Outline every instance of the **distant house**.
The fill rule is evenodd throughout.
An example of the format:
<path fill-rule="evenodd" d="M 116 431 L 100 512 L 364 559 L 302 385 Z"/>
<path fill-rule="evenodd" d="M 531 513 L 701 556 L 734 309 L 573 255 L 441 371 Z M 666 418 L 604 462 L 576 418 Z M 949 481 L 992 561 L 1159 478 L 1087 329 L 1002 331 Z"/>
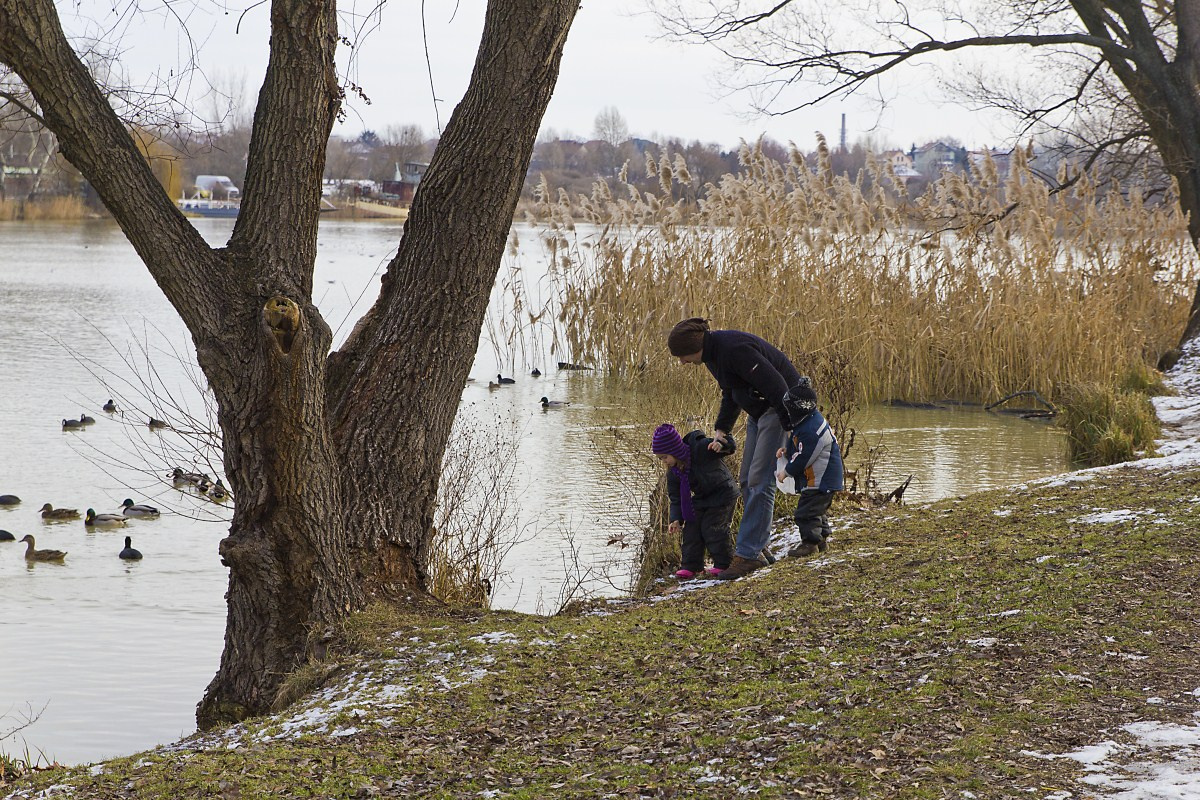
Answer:
<path fill-rule="evenodd" d="M 402 165 L 396 164 L 393 180 L 383 182 L 382 190 L 385 195 L 391 195 L 404 204 L 410 204 L 422 178 L 429 167 L 429 162 L 406 162 Z"/>
<path fill-rule="evenodd" d="M 906 183 L 910 179 L 919 177 L 922 175 L 914 169 L 912 157 L 900 150 L 889 150 L 882 153 L 882 158 L 890 164 L 895 175 L 901 183 Z"/>
<path fill-rule="evenodd" d="M 936 179 L 944 170 L 965 170 L 968 165 L 966 148 L 953 146 L 940 141 L 925 144 L 919 148 L 914 147 L 909 154 L 912 160 L 912 167 L 921 175 L 929 179 Z"/>

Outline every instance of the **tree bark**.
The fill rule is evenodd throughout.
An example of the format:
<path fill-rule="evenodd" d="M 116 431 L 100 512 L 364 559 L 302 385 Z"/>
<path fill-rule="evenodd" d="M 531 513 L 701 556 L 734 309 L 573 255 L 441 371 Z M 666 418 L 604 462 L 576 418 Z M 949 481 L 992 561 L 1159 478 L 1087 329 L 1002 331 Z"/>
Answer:
<path fill-rule="evenodd" d="M 556 81 L 566 36 L 577 9 L 575 0 L 490 2 L 469 88 L 448 124 L 412 204 L 399 250 L 383 276 L 380 299 L 354 331 L 331 367 L 331 412 L 342 459 L 347 468 L 346 493 L 362 522 L 355 526 L 355 545 L 362 557 L 361 568 L 372 590 L 421 586 L 425 544 L 428 538 L 443 454 L 467 372 L 473 360 L 484 317 L 541 120 Z M 387 466 L 402 461 L 406 475 L 399 493 Z"/>
<path fill-rule="evenodd" d="M 202 728 L 270 710 L 284 677 L 311 654 L 316 633 L 364 604 L 372 594 L 415 597 L 425 593 L 423 566 L 444 450 L 542 116 L 555 85 L 567 32 L 577 10 L 577 0 L 491 0 L 473 76 L 417 193 L 397 256 L 389 266 L 379 299 L 340 353 L 328 354 L 333 336 L 311 300 L 322 172 L 328 138 L 341 98 L 333 61 L 337 38 L 334 0 L 273 0 L 270 60 L 255 115 L 241 210 L 227 248 L 210 249 L 154 179 L 147 163 L 62 33 L 52 0 L 0 0 L 0 58 L 25 81 L 66 156 L 92 184 L 190 330 L 198 358 L 216 398 L 226 474 L 236 501 L 229 533 L 219 551 L 230 570 L 229 613 L 222 662 L 196 712 Z"/>

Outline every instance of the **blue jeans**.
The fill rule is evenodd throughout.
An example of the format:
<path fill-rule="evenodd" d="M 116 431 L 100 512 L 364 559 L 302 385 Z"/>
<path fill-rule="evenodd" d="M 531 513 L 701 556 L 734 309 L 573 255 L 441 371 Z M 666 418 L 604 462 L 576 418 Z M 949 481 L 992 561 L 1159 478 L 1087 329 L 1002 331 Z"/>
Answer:
<path fill-rule="evenodd" d="M 776 412 L 772 408 L 756 419 L 748 419 L 739 478 L 743 502 L 743 514 L 737 536 L 735 555 L 757 561 L 760 553 L 768 544 L 773 516 L 775 481 L 776 453 L 784 445 L 785 435 Z"/>

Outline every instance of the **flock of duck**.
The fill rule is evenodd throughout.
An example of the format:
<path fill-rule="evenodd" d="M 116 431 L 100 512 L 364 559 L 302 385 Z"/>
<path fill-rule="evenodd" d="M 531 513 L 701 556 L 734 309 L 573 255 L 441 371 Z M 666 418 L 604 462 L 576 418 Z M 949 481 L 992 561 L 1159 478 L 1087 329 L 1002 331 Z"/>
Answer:
<path fill-rule="evenodd" d="M 155 518 L 160 516 L 160 510 L 150 505 L 134 503 L 132 499 L 128 498 L 122 502 L 122 513 L 98 513 L 92 508 L 87 509 L 83 519 L 85 529 L 91 530 L 124 527 L 130 517 Z M 34 535 L 27 534 L 19 540 L 9 531 L 0 529 L 0 542 L 18 541 L 27 545 L 25 555 L 26 561 L 43 562 L 63 562 L 68 552 L 55 549 L 38 549 Z M 57 508 L 46 502 L 40 510 L 42 521 L 49 523 L 62 522 L 80 519 L 80 514 L 77 509 Z M 132 547 L 131 537 L 126 535 L 124 547 L 117 556 L 124 560 L 139 560 L 143 557 L 141 552 Z M 21 500 L 14 494 L 0 495 L 0 506 L 10 507 L 20 504 Z"/>
<path fill-rule="evenodd" d="M 92 508 L 88 508 L 83 516 L 85 530 L 125 528 L 130 518 L 153 519 L 161 516 L 160 510 L 152 505 L 134 502 L 132 498 L 125 498 L 118 513 L 98 513 Z M 189 472 L 176 467 L 170 475 L 176 488 L 188 488 L 219 503 L 228 497 L 228 491 L 219 477 L 213 482 L 207 474 Z M 26 544 L 25 559 L 30 562 L 64 562 L 67 552 L 55 549 L 38 549 L 34 535 L 28 534 L 19 539 L 9 531 L 0 529 L 0 543 L 18 541 Z M 44 523 L 58 523 L 81 519 L 79 510 L 71 508 L 57 508 L 46 502 L 39 511 Z M 76 430 L 94 424 L 96 419 L 82 413 L 79 419 L 62 419 L 63 430 Z M 131 536 L 124 536 L 124 547 L 117 555 L 122 560 L 139 560 L 143 558 L 142 553 L 133 547 Z M 12 507 L 20 504 L 22 499 L 12 494 L 0 494 L 0 507 Z M 167 429 L 169 425 L 161 420 L 150 418 L 148 424 L 153 430 Z M 110 399 L 101 408 L 109 414 L 119 413 L 114 400 Z"/>
<path fill-rule="evenodd" d="M 79 430 L 95 424 L 96 420 L 86 414 L 81 414 L 79 419 L 62 419 L 62 430 Z M 169 424 L 162 420 L 150 416 L 147 425 L 152 430 L 163 430 L 169 428 Z M 118 413 L 118 408 L 113 399 L 110 398 L 102 407 L 103 411 L 110 414 Z"/>
<path fill-rule="evenodd" d="M 487 389 L 491 390 L 495 390 L 507 385 L 515 384 L 516 380 L 510 377 L 506 377 L 501 373 L 497 373 L 497 381 L 489 381 Z M 540 398 L 541 407 L 545 408 L 558 408 L 571 405 L 569 401 L 550 400 L 546 395 Z M 536 366 L 530 373 L 532 377 L 539 377 L 543 374 Z M 473 378 L 468 380 L 473 381 Z"/>

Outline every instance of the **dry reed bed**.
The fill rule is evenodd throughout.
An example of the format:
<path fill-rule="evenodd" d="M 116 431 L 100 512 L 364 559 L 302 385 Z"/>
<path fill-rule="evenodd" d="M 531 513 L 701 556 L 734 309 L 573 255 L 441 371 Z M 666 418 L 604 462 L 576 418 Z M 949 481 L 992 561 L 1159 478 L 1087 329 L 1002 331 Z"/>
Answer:
<path fill-rule="evenodd" d="M 1136 192 L 1100 194 L 1084 175 L 1071 191 L 1054 195 L 1028 168 L 1026 154 L 1018 150 L 1003 181 L 989 159 L 965 176 L 948 173 L 920 197 L 909 198 L 887 165 L 871 164 L 871 182 L 832 175 L 825 142 L 819 139 L 818 168 L 809 170 L 798 151 L 786 165 L 767 159 L 757 147 L 743 147 L 741 173 L 726 176 L 697 207 L 686 203 L 692 182 L 682 158 L 646 167 L 661 180 L 658 195 L 644 195 L 631 185 L 597 183 L 591 196 L 571 198 L 542 184 L 537 212 L 548 225 L 546 236 L 558 298 L 558 331 L 574 357 L 665 384 L 681 380 L 663 345 L 666 330 L 682 317 L 708 316 L 716 327 L 734 327 L 759 333 L 798 359 L 845 358 L 858 370 L 858 401 L 942 399 L 988 401 L 1017 390 L 1034 389 L 1052 397 L 1081 382 L 1112 383 L 1127 372 L 1153 364 L 1179 341 L 1197 276 L 1197 260 L 1176 202 L 1148 206 Z M 576 232 L 576 218 L 598 227 L 590 242 Z M 690 370 L 681 389 L 700 377 Z"/>
<path fill-rule="evenodd" d="M 22 200 L 0 199 L 0 221 L 17 221 L 77 220 L 93 216 L 81 199 L 74 197 L 49 197 L 36 200 Z"/>

